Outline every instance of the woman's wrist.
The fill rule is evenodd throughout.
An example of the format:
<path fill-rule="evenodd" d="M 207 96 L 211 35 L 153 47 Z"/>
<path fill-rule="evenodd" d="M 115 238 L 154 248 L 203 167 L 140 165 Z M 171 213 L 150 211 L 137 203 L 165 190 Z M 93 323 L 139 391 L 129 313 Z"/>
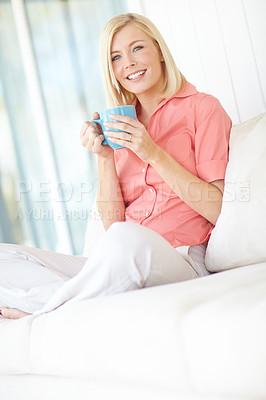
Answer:
<path fill-rule="evenodd" d="M 165 152 L 163 149 L 156 144 L 155 145 L 150 155 L 145 161 L 149 164 L 155 168 L 162 160 L 164 156 Z"/>
<path fill-rule="evenodd" d="M 111 153 L 107 156 L 99 155 L 98 153 L 98 166 L 102 166 L 107 165 L 114 164 L 114 158 L 113 153 Z"/>

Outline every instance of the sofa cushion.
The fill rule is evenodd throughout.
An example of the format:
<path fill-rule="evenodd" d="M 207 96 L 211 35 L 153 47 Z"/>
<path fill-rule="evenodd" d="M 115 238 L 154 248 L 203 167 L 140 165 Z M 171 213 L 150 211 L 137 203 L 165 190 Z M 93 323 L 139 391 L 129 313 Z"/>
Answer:
<path fill-rule="evenodd" d="M 206 257 L 206 265 L 209 271 L 219 271 L 255 263 L 266 261 L 266 140 L 266 113 L 233 127 L 231 131 L 229 161 L 225 178 L 225 189 L 223 199 L 222 210 L 212 234 L 207 248 Z"/>
<path fill-rule="evenodd" d="M 219 392 L 219 399 L 232 395 L 235 400 L 244 395 L 246 399 L 266 398 L 266 342 L 266 326 L 265 322 L 266 308 L 265 296 L 266 290 L 266 263 L 231 270 L 188 281 L 77 302 L 63 306 L 50 313 L 14 321 L 2 320 L 0 324 L 0 372 L 6 374 L 17 374 L 30 373 L 45 376 L 58 376 L 75 379 L 85 379 L 96 382 L 128 385 L 167 392 L 208 394 L 213 400 Z"/>

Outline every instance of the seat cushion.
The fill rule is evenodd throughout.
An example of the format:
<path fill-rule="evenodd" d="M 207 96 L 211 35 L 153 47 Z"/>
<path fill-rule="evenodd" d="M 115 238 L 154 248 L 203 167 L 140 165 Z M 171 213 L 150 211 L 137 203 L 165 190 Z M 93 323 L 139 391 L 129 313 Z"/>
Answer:
<path fill-rule="evenodd" d="M 195 392 L 205 394 L 217 393 L 251 397 L 266 395 L 266 263 L 235 269 L 188 281 L 100 298 L 96 298 L 63 306 L 50 313 L 14 321 L 0 321 L 0 372 L 6 374 L 25 373 L 86 379 L 157 388 L 178 392 Z"/>

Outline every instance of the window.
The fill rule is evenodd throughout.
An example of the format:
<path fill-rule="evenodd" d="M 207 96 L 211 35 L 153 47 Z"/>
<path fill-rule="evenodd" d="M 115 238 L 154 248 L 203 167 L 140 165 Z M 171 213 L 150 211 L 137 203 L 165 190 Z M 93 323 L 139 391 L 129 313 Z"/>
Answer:
<path fill-rule="evenodd" d="M 92 112 L 102 109 L 106 106 L 100 72 L 98 45 L 100 32 L 108 19 L 117 14 L 127 12 L 127 1 L 93 0 L 23 0 L 15 2 L 5 1 L 0 3 L 0 115 L 1 135 L 0 158 L 0 241 L 17 243 L 81 255 L 87 220 L 90 216 L 90 208 L 96 196 L 97 178 L 95 157 L 87 152 L 80 144 L 79 134 L 82 122 L 91 117 Z"/>

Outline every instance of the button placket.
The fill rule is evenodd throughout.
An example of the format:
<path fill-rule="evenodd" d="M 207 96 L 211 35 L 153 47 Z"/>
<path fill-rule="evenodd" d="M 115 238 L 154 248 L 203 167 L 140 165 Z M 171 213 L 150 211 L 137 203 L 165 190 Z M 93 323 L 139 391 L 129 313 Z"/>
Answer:
<path fill-rule="evenodd" d="M 146 211 L 144 215 L 145 215 L 144 219 L 140 222 L 142 224 L 150 215 L 151 217 L 156 201 L 156 190 L 152 186 L 147 183 L 146 178 L 146 174 L 149 167 L 149 163 L 147 166 L 142 168 L 141 172 L 144 173 L 145 173 L 144 179 L 147 187 L 146 191 L 153 194 L 152 197 L 152 199 L 151 201 L 151 197 L 148 196 L 150 202 L 152 201 L 152 206 L 151 204 L 150 206 L 150 209 Z"/>

